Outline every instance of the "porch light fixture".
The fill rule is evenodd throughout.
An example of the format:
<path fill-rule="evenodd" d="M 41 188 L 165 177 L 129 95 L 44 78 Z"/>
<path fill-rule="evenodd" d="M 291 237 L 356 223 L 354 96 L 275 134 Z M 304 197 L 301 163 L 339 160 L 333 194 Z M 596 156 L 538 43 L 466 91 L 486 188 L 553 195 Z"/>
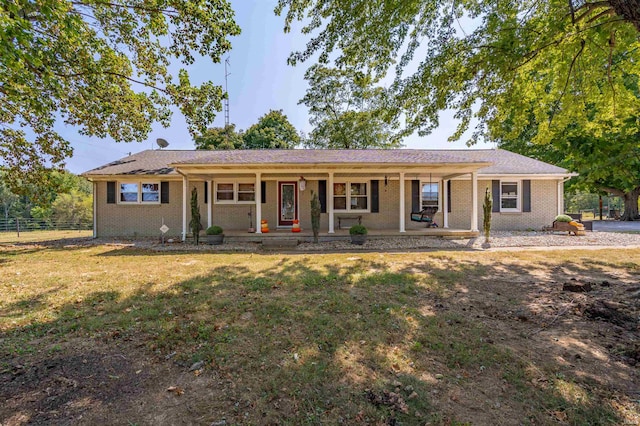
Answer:
<path fill-rule="evenodd" d="M 306 181 L 304 177 L 302 176 L 301 175 L 299 182 L 298 181 L 300 191 L 304 191 L 306 188 Z"/>

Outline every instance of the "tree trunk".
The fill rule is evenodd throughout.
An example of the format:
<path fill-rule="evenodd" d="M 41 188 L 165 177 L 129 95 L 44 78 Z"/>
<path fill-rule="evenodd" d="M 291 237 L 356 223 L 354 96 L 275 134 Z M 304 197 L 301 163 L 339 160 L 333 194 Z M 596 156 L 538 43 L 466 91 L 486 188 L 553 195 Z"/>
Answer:
<path fill-rule="evenodd" d="M 608 0 L 608 2 L 611 6 L 617 15 L 623 18 L 624 20 L 633 24 L 640 33 L 640 0 Z M 637 213 L 637 206 L 636 211 Z"/>
<path fill-rule="evenodd" d="M 623 195 L 624 205 L 624 213 L 620 220 L 623 221 L 632 221 L 640 219 L 638 207 L 638 200 L 640 193 L 640 187 L 637 187 L 632 190 L 628 192 Z"/>

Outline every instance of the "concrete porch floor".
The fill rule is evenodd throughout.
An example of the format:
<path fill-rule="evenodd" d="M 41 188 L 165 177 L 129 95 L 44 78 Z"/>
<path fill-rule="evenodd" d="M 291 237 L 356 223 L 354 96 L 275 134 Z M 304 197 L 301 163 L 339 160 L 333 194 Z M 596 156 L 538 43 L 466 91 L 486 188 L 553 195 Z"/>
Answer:
<path fill-rule="evenodd" d="M 480 232 L 473 232 L 469 230 L 446 228 L 422 228 L 418 229 L 407 229 L 405 233 L 401 233 L 397 230 L 387 229 L 368 229 L 368 239 L 383 239 L 389 237 L 436 237 L 457 239 L 458 238 L 470 238 L 479 236 Z M 294 233 L 289 229 L 276 229 L 266 233 L 258 234 L 240 230 L 233 230 L 225 231 L 225 241 L 234 242 L 261 242 L 266 239 L 298 240 L 299 241 L 312 241 L 313 237 L 312 231 L 305 229 L 298 233 Z M 350 238 L 348 229 L 336 229 L 334 234 L 330 234 L 326 232 L 319 232 L 319 241 L 327 241 L 344 240 Z"/>

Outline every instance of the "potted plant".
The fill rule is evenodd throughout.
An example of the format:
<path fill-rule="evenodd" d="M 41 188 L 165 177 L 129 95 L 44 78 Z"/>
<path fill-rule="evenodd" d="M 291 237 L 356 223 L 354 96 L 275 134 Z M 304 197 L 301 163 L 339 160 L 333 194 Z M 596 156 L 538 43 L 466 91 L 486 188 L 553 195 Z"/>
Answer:
<path fill-rule="evenodd" d="M 224 235 L 223 230 L 220 226 L 214 225 L 206 229 L 207 240 L 208 244 L 217 245 L 223 244 L 224 240 Z"/>
<path fill-rule="evenodd" d="M 351 239 L 352 244 L 362 245 L 366 242 L 368 232 L 367 228 L 363 225 L 357 224 L 350 227 L 349 232 Z"/>

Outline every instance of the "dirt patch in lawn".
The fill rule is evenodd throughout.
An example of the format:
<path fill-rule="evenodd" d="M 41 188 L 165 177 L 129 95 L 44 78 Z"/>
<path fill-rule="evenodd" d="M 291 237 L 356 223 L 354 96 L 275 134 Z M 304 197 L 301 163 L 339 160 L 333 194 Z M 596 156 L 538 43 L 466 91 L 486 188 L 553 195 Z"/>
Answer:
<path fill-rule="evenodd" d="M 374 253 L 318 255 L 163 254 L 103 246 L 67 251 L 44 249 L 0 253 L 0 291 L 9 296 L 0 303 L 0 425 L 32 424 L 418 424 L 638 424 L 640 420 L 639 334 L 640 300 L 640 255 L 634 251 L 532 252 L 497 253 L 443 252 L 396 254 Z"/>

